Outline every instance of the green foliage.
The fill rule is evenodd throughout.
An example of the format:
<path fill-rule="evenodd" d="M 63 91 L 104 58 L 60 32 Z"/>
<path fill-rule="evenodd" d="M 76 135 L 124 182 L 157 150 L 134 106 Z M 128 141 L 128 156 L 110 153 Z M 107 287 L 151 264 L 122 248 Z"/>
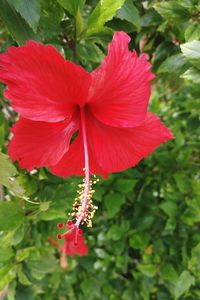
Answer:
<path fill-rule="evenodd" d="M 89 35 L 98 32 L 102 31 L 104 28 L 105 23 L 113 18 L 119 8 L 121 8 L 124 2 L 124 0 L 101 0 L 103 1 L 99 1 L 99 2 L 91 14 L 88 19 L 87 28 L 88 26 L 87 33 Z"/>
<path fill-rule="evenodd" d="M 69 12 L 72 16 L 76 17 L 78 9 L 82 9 L 84 5 L 85 1 L 83 0 L 57 0 L 60 5 Z"/>
<path fill-rule="evenodd" d="M 63 179 L 53 176 L 46 167 L 30 174 L 11 163 L 7 155 L 7 143 L 9 139 L 9 129 L 18 117 L 9 107 L 8 101 L 2 96 L 3 85 L 0 85 L 0 149 L 0 299 L 11 300 L 133 300 L 175 300 L 200 300 L 200 237 L 199 233 L 200 215 L 199 141 L 200 71 L 200 33 L 198 0 L 170 1 L 153 1 L 73 0 L 43 0 L 23 1 L 0 0 L 0 49 L 3 53 L 10 45 L 22 44 L 31 39 L 53 44 L 65 58 L 76 61 L 90 71 L 96 68 L 101 62 L 114 31 L 121 30 L 128 32 L 132 39 L 130 49 L 148 53 L 156 77 L 153 82 L 152 93 L 149 110 L 158 114 L 175 135 L 175 140 L 161 146 L 148 158 L 135 167 L 121 173 L 111 174 L 108 180 L 101 179 L 96 186 L 94 201 L 99 208 L 94 219 L 94 228 L 85 229 L 89 252 L 87 257 L 68 258 L 69 270 L 62 271 L 59 264 L 59 253 L 48 241 L 48 236 L 57 237 L 56 223 L 65 221 L 73 201 L 80 178 Z"/>
<path fill-rule="evenodd" d="M 2 153 L 0 153 L 0 184 L 4 185 L 5 186 L 12 192 L 16 195 L 21 196 L 23 196 L 24 192 L 23 188 L 22 187 L 19 182 L 19 180 L 16 176 L 18 173 L 16 169 L 10 161 L 8 156 Z"/>
<path fill-rule="evenodd" d="M 123 6 L 118 10 L 116 15 L 119 19 L 128 21 L 129 22 L 133 24 L 139 31 L 140 27 L 140 18 L 138 10 L 131 0 L 126 0 Z"/>
<path fill-rule="evenodd" d="M 183 22 L 188 20 L 190 15 L 188 10 L 178 1 L 162 1 L 162 2 L 155 4 L 154 7 L 159 14 L 165 19 L 170 22 L 176 23 Z"/>
<path fill-rule="evenodd" d="M 14 8 L 10 2 L 6 0 L 2 0 L 0 3 L 0 16 L 10 33 L 19 45 L 20 45 L 24 44 L 26 40 L 32 39 L 34 36 L 34 34 L 32 30 L 26 22 L 21 16 Z"/>
<path fill-rule="evenodd" d="M 26 21 L 35 31 L 36 29 L 39 21 L 40 15 L 40 2 L 36 0 L 14 0 L 16 1 L 7 0 L 7 1 L 10 5 L 14 7 L 14 8 Z"/>

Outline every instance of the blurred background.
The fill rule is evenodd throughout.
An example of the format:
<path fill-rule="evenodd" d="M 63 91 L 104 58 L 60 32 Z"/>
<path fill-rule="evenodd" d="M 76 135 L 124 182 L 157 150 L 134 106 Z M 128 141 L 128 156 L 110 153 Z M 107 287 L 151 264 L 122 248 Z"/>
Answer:
<path fill-rule="evenodd" d="M 85 257 L 67 258 L 69 266 L 67 270 L 60 267 L 58 250 L 48 242 L 48 236 L 57 237 L 57 223 L 65 221 L 74 199 L 80 178 L 64 179 L 51 175 L 46 167 L 30 174 L 11 163 L 7 155 L 7 144 L 10 137 L 9 129 L 17 119 L 17 115 L 12 111 L 3 95 L 4 86 L 0 84 L 0 278 L 0 299 L 11 300 L 128 300 L 170 300 L 174 299 L 195 300 L 200 299 L 200 213 L 199 144 L 200 128 L 199 124 L 200 98 L 200 2 L 196 0 L 169 1 L 97 0 L 0 0 L 0 51 L 4 52 L 11 45 L 23 45 L 26 41 L 31 39 L 54 45 L 64 57 L 84 66 L 88 71 L 95 69 L 101 62 L 107 51 L 107 46 L 115 31 L 126 31 L 131 37 L 130 49 L 136 49 L 137 53 L 146 52 L 153 66 L 152 70 L 156 76 L 152 83 L 152 93 L 149 110 L 156 113 L 173 132 L 176 139 L 160 146 L 152 155 L 137 166 L 122 173 L 111 174 L 108 180 L 100 179 L 93 199 L 99 208 L 94 218 L 93 228 L 84 230 L 90 253 Z"/>

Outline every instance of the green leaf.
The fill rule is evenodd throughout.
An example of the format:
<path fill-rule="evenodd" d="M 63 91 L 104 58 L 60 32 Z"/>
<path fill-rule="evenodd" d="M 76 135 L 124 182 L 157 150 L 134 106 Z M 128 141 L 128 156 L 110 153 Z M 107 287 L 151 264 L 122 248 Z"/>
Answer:
<path fill-rule="evenodd" d="M 115 182 L 114 186 L 116 190 L 122 193 L 127 193 L 133 191 L 133 190 L 135 187 L 138 181 L 137 179 L 119 179 Z"/>
<path fill-rule="evenodd" d="M 184 72 L 187 69 L 188 65 L 187 59 L 185 58 L 183 54 L 179 53 L 181 54 L 176 54 L 169 57 L 162 63 L 158 69 L 158 72 L 161 73 L 175 73 L 180 74 Z"/>
<path fill-rule="evenodd" d="M 192 250 L 192 255 L 188 263 L 188 268 L 191 269 L 195 270 L 196 269 L 200 269 L 200 243 L 198 243 Z"/>
<path fill-rule="evenodd" d="M 0 268 L 0 291 L 4 289 L 5 285 L 6 286 L 15 278 L 16 274 L 16 269 L 15 265 L 14 267 L 10 264 L 8 265 L 6 265 Z"/>
<path fill-rule="evenodd" d="M 120 240 L 122 238 L 123 234 L 124 233 L 122 228 L 118 225 L 117 224 L 113 224 L 109 229 L 107 233 L 108 239 L 111 239 L 115 241 Z"/>
<path fill-rule="evenodd" d="M 190 16 L 189 11 L 179 3 L 176 1 L 162 1 L 158 3 L 157 3 L 154 5 L 153 6 L 155 9 L 162 17 L 170 22 L 171 21 L 175 23 L 184 22 L 188 20 Z"/>
<path fill-rule="evenodd" d="M 66 218 L 66 214 L 64 209 L 61 207 L 62 208 L 57 207 L 59 208 L 48 207 L 50 208 L 46 211 L 41 211 L 41 212 L 38 217 L 38 219 L 42 220 L 49 221 L 60 219 L 61 221 L 61 219 L 65 219 Z"/>
<path fill-rule="evenodd" d="M 197 22 L 192 22 L 187 28 L 185 32 L 185 37 L 186 41 L 199 40 L 200 38 L 200 24 Z"/>
<path fill-rule="evenodd" d="M 16 260 L 17 262 L 21 262 L 23 261 L 28 257 L 29 257 L 31 251 L 35 249 L 34 247 L 27 247 L 29 248 L 20 249 L 17 251 L 16 256 Z"/>
<path fill-rule="evenodd" d="M 77 45 L 77 55 L 79 59 L 80 59 L 83 64 L 88 62 L 89 61 L 99 64 L 102 60 L 104 56 L 103 52 L 100 49 L 100 48 L 93 43 L 85 41 L 86 42 L 82 42 L 78 44 Z"/>
<path fill-rule="evenodd" d="M 117 17 L 122 20 L 125 20 L 131 23 L 135 26 L 136 26 L 137 30 L 139 30 L 141 26 L 140 21 L 140 16 L 138 10 L 133 3 L 132 0 L 126 0 L 124 4 L 117 12 L 116 17 Z"/>
<path fill-rule="evenodd" d="M 35 179 L 28 175 L 22 174 L 20 174 L 17 179 L 18 179 L 19 184 L 25 189 L 25 192 L 26 196 L 29 196 L 33 194 L 37 191 L 38 187 L 37 181 Z"/>
<path fill-rule="evenodd" d="M 78 9 L 82 9 L 85 3 L 85 0 L 57 0 L 57 2 L 73 16 L 76 16 L 77 14 Z"/>
<path fill-rule="evenodd" d="M 20 45 L 24 44 L 26 41 L 34 38 L 34 33 L 33 31 L 23 18 L 22 18 L 20 14 L 16 12 L 14 8 L 9 4 L 7 0 L 1 0 L 0 3 L 0 17 L 3 21 L 11 34 L 14 40 Z"/>
<path fill-rule="evenodd" d="M 84 28 L 84 23 L 81 13 L 80 8 L 78 7 L 76 15 L 76 38 L 78 39 L 82 32 Z"/>
<path fill-rule="evenodd" d="M 175 288 L 173 293 L 175 297 L 175 299 L 177 299 L 187 291 L 189 290 L 191 286 L 195 284 L 195 278 L 187 271 L 183 271 L 178 279 L 175 284 Z"/>
<path fill-rule="evenodd" d="M 35 296 L 31 288 L 22 286 L 18 288 L 16 293 L 16 297 L 15 300 L 35 300 Z"/>
<path fill-rule="evenodd" d="M 200 68 L 200 41 L 194 40 L 192 41 L 191 41 L 181 45 L 181 50 L 183 54 L 195 67 Z"/>
<path fill-rule="evenodd" d="M 39 38 L 42 40 L 54 42 L 55 45 L 61 29 L 60 25 L 64 15 L 64 12 L 61 6 L 54 0 L 49 0 L 47 1 L 42 1 L 41 6 L 42 4 L 42 12 L 39 24 L 39 30 L 38 35 L 39 33 Z"/>
<path fill-rule="evenodd" d="M 0 265 L 2 262 L 9 261 L 10 261 L 11 258 L 14 257 L 14 252 L 12 248 L 10 247 L 5 247 L 3 244 L 0 248 Z"/>
<path fill-rule="evenodd" d="M 176 215 L 178 208 L 176 203 L 169 201 L 167 201 L 165 202 L 160 205 L 160 207 L 170 218 L 174 218 Z"/>
<path fill-rule="evenodd" d="M 162 279 L 163 279 L 170 282 L 174 283 L 178 278 L 178 275 L 175 269 L 172 265 L 173 264 L 167 263 L 165 263 L 165 264 L 161 266 L 160 272 Z"/>
<path fill-rule="evenodd" d="M 190 67 L 192 68 L 189 68 L 186 72 L 181 75 L 181 79 L 182 78 L 193 81 L 194 83 L 199 84 L 200 82 L 200 70 L 194 67 Z"/>
<path fill-rule="evenodd" d="M 185 176 L 182 172 L 176 172 L 173 176 L 175 180 L 177 186 L 181 193 L 188 193 L 190 190 L 190 186 L 188 181 Z"/>
<path fill-rule="evenodd" d="M 36 279 L 41 279 L 48 273 L 52 273 L 55 271 L 57 262 L 55 256 L 52 255 L 48 249 L 37 261 L 37 259 L 34 252 L 32 252 L 32 257 L 29 257 L 27 261 L 28 267 L 29 267 L 31 271 L 31 275 Z"/>
<path fill-rule="evenodd" d="M 15 7 L 14 8 L 25 20 L 29 25 L 29 26 L 33 28 L 33 30 L 36 30 L 40 17 L 40 4 L 39 0 L 7 0 L 11 7 Z"/>
<path fill-rule="evenodd" d="M 22 265 L 21 264 L 17 266 L 17 275 L 20 283 L 23 285 L 27 286 L 32 285 L 32 284 L 26 275 L 23 271 L 22 269 Z"/>
<path fill-rule="evenodd" d="M 22 186 L 21 186 L 17 177 L 16 176 L 18 173 L 16 169 L 12 163 L 10 161 L 8 156 L 2 153 L 0 153 L 0 184 L 4 185 L 5 186 L 16 195 L 20 197 L 24 195 L 24 190 Z"/>
<path fill-rule="evenodd" d="M 8 122 L 3 113 L 3 112 L 0 111 L 0 148 L 4 145 L 5 141 L 6 134 L 8 130 Z"/>
<path fill-rule="evenodd" d="M 115 15 L 117 11 L 117 10 L 121 8 L 125 1 L 126 0 L 101 0 L 97 5 L 90 16 L 89 17 L 87 25 L 87 35 L 89 35 L 102 31 L 104 26 L 106 22 L 112 19 Z"/>
<path fill-rule="evenodd" d="M 149 234 L 144 232 L 139 232 L 137 233 L 132 233 L 129 240 L 130 246 L 134 249 L 139 249 L 143 251 L 148 245 L 150 238 Z"/>
<path fill-rule="evenodd" d="M 133 179 L 118 179 L 115 183 L 114 185 L 116 190 L 122 193 L 127 193 L 133 191 L 133 190 L 135 187 L 138 181 L 139 180 Z"/>
<path fill-rule="evenodd" d="M 106 194 L 104 201 L 105 201 L 105 205 L 108 215 L 109 218 L 111 218 L 113 217 L 120 211 L 121 207 L 125 201 L 125 197 L 122 195 L 118 193 L 111 193 L 107 195 Z"/>
<path fill-rule="evenodd" d="M 9 230 L 14 229 L 18 227 L 23 223 L 24 219 L 23 211 L 22 210 L 18 204 L 19 203 L 13 202 L 0 202 L 0 230 L 6 231 Z"/>
<path fill-rule="evenodd" d="M 138 267 L 139 271 L 143 274 L 148 277 L 150 277 L 150 278 L 155 276 L 157 271 L 156 266 L 157 265 L 150 264 L 144 265 L 146 264 L 142 265 L 144 264 L 139 264 Z"/>

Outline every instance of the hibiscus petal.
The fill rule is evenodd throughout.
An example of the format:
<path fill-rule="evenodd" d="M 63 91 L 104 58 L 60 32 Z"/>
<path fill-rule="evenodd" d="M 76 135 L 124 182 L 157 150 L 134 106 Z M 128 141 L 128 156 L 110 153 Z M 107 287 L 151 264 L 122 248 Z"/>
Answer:
<path fill-rule="evenodd" d="M 140 125 L 145 118 L 147 112 L 147 108 L 150 95 L 150 80 L 155 77 L 149 70 L 151 66 L 146 60 L 146 55 L 144 54 L 139 57 L 137 56 L 136 52 L 130 52 L 128 49 L 128 44 L 130 40 L 129 36 L 125 33 L 121 32 L 116 32 L 108 49 L 108 54 L 105 58 L 101 66 L 92 72 L 92 81 L 89 98 L 90 108 L 93 114 L 102 122 L 110 126 L 127 127 L 134 127 Z"/>
<path fill-rule="evenodd" d="M 55 175 L 60 176 L 67 177 L 72 175 L 83 176 L 84 176 L 84 172 L 83 169 L 85 165 L 84 158 L 84 154 L 83 139 L 81 131 L 80 131 L 78 136 L 72 144 L 70 145 L 69 150 L 58 163 L 58 164 L 50 167 L 51 172 Z M 95 157 L 91 148 L 90 144 L 88 144 L 89 157 L 90 173 L 93 174 L 98 174 L 105 178 L 107 178 L 107 172 L 104 171 L 99 165 Z M 88 135 L 89 139 L 91 138 Z"/>
<path fill-rule="evenodd" d="M 37 121 L 32 121 L 27 119 L 21 118 L 16 123 L 11 130 L 14 136 L 8 146 L 8 152 L 12 160 L 14 161 L 18 160 L 21 168 L 25 168 L 30 171 L 32 169 L 56 164 L 63 156 L 67 151 L 69 147 L 69 143 L 72 135 L 78 128 L 78 118 L 74 117 L 70 122 L 66 121 L 55 123 L 49 123 Z"/>
<path fill-rule="evenodd" d="M 11 100 L 12 107 L 25 118 L 38 121 L 55 122 L 70 118 L 77 104 L 83 105 L 87 96 L 91 80 L 91 75 L 85 71 L 82 67 L 76 65 L 69 61 L 66 61 L 56 49 L 50 45 L 44 46 L 43 44 L 30 41 L 24 46 L 18 47 L 10 47 L 6 54 L 0 54 L 0 80 L 9 86 L 5 92 L 5 96 Z"/>
<path fill-rule="evenodd" d="M 163 125 L 158 117 L 152 113 L 148 113 L 146 119 L 143 124 L 137 127 L 131 128 L 121 128 L 111 127 L 100 122 L 91 115 L 88 119 L 88 133 L 90 137 L 91 142 L 93 145 L 97 160 L 99 164 L 105 171 L 110 172 L 116 172 L 124 170 L 131 167 L 135 165 L 142 159 L 146 157 L 158 147 L 161 143 L 173 138 L 173 135 L 168 128 Z"/>

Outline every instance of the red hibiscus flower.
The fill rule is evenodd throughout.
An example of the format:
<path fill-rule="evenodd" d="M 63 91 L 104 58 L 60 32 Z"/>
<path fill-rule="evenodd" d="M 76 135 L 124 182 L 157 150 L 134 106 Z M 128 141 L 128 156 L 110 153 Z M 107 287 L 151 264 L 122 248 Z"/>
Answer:
<path fill-rule="evenodd" d="M 147 62 L 145 53 L 138 57 L 135 51 L 128 51 L 129 36 L 122 32 L 116 32 L 108 48 L 108 53 L 100 67 L 90 73 L 86 72 L 82 67 L 64 59 L 54 47 L 31 41 L 24 46 L 18 47 L 10 47 L 6 54 L 0 54 L 0 80 L 8 86 L 4 93 L 11 102 L 12 108 L 19 113 L 20 117 L 11 130 L 14 135 L 8 147 L 9 154 L 13 161 L 18 160 L 20 167 L 30 170 L 44 166 L 48 166 L 53 174 L 66 177 L 72 175 L 85 175 L 83 186 L 77 201 L 74 215 L 76 228 L 86 220 L 90 226 L 90 220 L 95 209 L 91 201 L 92 194 L 90 178 L 90 174 L 98 174 L 106 178 L 109 172 L 118 172 L 134 166 L 142 159 L 146 157 L 158 146 L 163 142 L 174 137 L 169 129 L 165 127 L 156 115 L 147 111 L 150 94 L 150 81 L 154 76 L 150 71 L 151 64 Z M 78 131 L 78 135 L 71 144 L 73 134 Z"/>

